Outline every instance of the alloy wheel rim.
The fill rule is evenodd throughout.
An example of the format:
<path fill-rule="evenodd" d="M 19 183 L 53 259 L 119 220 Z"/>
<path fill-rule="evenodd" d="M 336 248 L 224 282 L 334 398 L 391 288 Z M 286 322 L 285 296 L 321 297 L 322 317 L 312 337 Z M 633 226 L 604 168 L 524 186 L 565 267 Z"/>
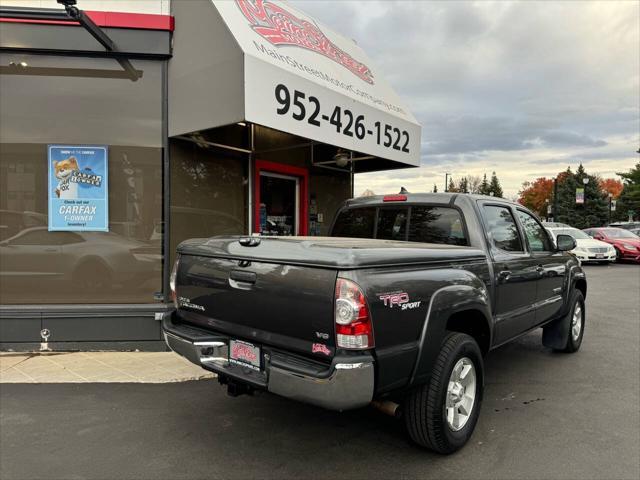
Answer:
<path fill-rule="evenodd" d="M 463 357 L 457 361 L 451 373 L 447 389 L 445 408 L 445 415 L 448 426 L 454 431 L 458 431 L 464 428 L 472 414 L 475 405 L 476 389 L 476 371 L 473 363 L 468 357 Z"/>
<path fill-rule="evenodd" d="M 580 335 L 582 328 L 582 306 L 578 303 L 575 308 L 572 318 L 571 324 L 572 340 L 577 341 Z"/>

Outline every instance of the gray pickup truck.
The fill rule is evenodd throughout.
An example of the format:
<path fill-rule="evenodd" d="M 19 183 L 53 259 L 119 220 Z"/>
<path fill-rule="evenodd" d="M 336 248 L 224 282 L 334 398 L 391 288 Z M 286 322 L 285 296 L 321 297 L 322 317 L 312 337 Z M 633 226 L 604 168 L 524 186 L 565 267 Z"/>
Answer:
<path fill-rule="evenodd" d="M 578 262 L 568 251 L 576 247 L 574 238 L 559 234 L 556 245 L 535 216 L 519 205 L 501 199 L 463 194 L 403 194 L 350 200 L 338 211 L 329 237 L 218 237 L 189 240 L 180 245 L 170 284 L 177 309 L 162 322 L 167 346 L 196 364 L 215 373 L 231 395 L 264 391 L 334 410 L 352 409 L 372 404 L 403 419 L 410 437 L 419 445 L 448 454 L 462 447 L 472 434 L 480 411 L 484 382 L 483 358 L 488 351 L 542 326 L 544 344 L 557 351 L 576 352 L 582 343 L 585 319 L 586 277 Z"/>

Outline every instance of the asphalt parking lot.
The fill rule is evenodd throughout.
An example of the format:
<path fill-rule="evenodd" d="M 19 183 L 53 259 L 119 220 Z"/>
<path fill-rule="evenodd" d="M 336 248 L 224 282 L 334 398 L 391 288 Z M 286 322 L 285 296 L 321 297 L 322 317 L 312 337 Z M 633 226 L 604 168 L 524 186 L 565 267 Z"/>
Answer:
<path fill-rule="evenodd" d="M 443 457 L 421 450 L 407 441 L 401 423 L 372 409 L 336 414 L 272 396 L 229 398 L 215 380 L 165 384 L 0 384 L 0 479 L 89 479 L 304 478 L 495 478 L 640 479 L 640 265 L 586 266 L 589 283 L 586 332 L 581 351 L 574 355 L 555 354 L 542 347 L 538 331 L 492 353 L 487 357 L 487 387 L 479 423 L 469 445 L 453 456 Z"/>

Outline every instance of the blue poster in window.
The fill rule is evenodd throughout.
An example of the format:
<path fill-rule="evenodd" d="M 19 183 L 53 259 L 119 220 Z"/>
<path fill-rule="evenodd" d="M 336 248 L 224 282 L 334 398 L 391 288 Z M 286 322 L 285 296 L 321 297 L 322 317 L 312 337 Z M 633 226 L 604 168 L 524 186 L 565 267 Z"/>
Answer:
<path fill-rule="evenodd" d="M 49 183 L 48 190 L 49 218 L 48 231 L 108 231 L 108 148 L 104 146 L 78 146 L 48 145 L 48 175 Z"/>

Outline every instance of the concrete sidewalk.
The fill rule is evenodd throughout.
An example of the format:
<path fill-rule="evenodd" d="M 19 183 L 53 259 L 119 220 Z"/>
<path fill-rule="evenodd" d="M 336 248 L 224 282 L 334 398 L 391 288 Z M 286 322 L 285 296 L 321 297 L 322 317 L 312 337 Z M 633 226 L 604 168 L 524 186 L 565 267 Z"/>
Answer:
<path fill-rule="evenodd" d="M 215 376 L 172 352 L 58 352 L 10 353 L 0 353 L 0 383 L 157 383 L 178 382 L 212 377 Z"/>

